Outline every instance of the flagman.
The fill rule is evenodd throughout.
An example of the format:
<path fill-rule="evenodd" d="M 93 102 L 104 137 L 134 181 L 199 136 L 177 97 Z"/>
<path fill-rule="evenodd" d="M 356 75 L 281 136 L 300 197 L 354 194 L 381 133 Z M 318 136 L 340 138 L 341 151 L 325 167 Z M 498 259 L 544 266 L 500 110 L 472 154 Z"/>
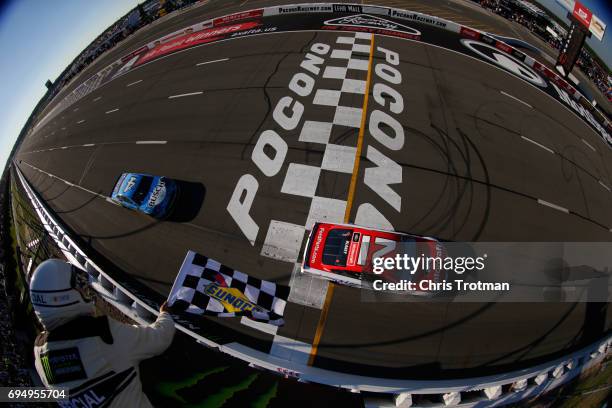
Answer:
<path fill-rule="evenodd" d="M 142 390 L 138 365 L 140 361 L 163 353 L 171 343 L 175 332 L 174 323 L 164 302 L 157 320 L 149 326 L 139 326 L 124 324 L 106 316 L 94 317 L 95 306 L 92 300 L 93 289 L 89 286 L 86 273 L 61 260 L 51 259 L 40 264 L 33 273 L 30 284 L 31 299 L 36 315 L 46 330 L 37 337 L 34 348 L 36 369 L 45 386 L 49 388 L 69 388 L 69 400 L 58 400 L 59 406 L 74 407 L 153 407 Z"/>

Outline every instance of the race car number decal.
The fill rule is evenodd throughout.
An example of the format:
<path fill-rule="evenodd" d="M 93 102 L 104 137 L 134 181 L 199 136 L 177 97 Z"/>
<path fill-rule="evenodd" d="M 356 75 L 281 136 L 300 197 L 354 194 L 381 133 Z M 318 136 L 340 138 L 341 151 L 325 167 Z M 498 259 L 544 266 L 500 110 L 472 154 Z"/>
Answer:
<path fill-rule="evenodd" d="M 134 177 L 132 176 L 128 181 L 128 182 L 124 190 L 124 193 L 126 193 L 130 191 L 136 184 L 136 177 Z"/>

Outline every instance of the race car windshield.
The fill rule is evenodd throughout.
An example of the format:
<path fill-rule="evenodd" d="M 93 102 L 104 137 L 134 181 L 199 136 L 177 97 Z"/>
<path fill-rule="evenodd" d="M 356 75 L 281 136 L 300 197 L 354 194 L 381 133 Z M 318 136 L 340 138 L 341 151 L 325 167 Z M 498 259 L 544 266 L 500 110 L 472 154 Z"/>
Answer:
<path fill-rule="evenodd" d="M 334 266 L 346 266 L 346 264 L 348 253 L 349 242 L 353 231 L 349 229 L 333 229 L 328 234 L 323 253 L 323 258 L 322 260 L 324 264 Z"/>
<path fill-rule="evenodd" d="M 146 197 L 150 189 L 153 179 L 152 177 L 148 176 L 143 176 L 140 180 L 140 182 L 133 196 L 133 201 L 138 205 L 142 204 L 143 201 Z"/>

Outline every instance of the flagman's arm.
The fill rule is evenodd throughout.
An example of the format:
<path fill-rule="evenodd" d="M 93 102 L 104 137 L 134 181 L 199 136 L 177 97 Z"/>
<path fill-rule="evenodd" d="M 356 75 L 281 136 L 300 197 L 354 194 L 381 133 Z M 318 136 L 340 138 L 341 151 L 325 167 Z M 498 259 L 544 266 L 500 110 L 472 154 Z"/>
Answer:
<path fill-rule="evenodd" d="M 160 307 L 160 313 L 156 321 L 147 326 L 138 326 L 125 324 L 109 319 L 111 331 L 115 340 L 122 346 L 121 349 L 126 351 L 125 358 L 137 362 L 158 355 L 165 351 L 170 345 L 174 336 L 175 330 L 175 325 L 171 315 L 167 309 L 166 302 Z"/>

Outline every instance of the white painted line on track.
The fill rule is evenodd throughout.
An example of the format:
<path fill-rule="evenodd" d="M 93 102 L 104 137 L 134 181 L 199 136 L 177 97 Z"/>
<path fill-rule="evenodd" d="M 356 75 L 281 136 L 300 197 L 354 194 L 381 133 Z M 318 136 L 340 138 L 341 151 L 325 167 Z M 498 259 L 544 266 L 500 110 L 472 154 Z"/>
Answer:
<path fill-rule="evenodd" d="M 599 180 L 599 184 L 603 186 L 604 188 L 610 192 L 612 192 L 612 189 L 603 182 L 604 181 Z"/>
<path fill-rule="evenodd" d="M 595 152 L 597 151 L 595 147 L 594 147 L 583 138 L 581 139 L 584 144 L 585 144 L 591 149 Z"/>
<path fill-rule="evenodd" d="M 58 180 L 61 181 L 67 185 L 71 187 L 75 187 L 88 193 L 96 196 L 100 198 L 104 199 L 108 201 L 108 197 L 99 193 L 97 193 L 81 186 L 68 181 L 57 176 L 42 170 L 26 162 L 22 162 L 26 165 L 32 168 L 41 173 L 45 174 L 50 177 Z"/>
<path fill-rule="evenodd" d="M 105 114 L 108 114 L 113 113 L 119 111 L 119 108 L 116 108 L 105 112 Z"/>
<path fill-rule="evenodd" d="M 569 210 L 565 208 L 552 203 L 548 202 L 544 200 L 538 199 L 538 203 L 542 205 L 547 206 L 549 207 L 565 213 L 569 214 Z"/>
<path fill-rule="evenodd" d="M 531 143 L 547 151 L 552 154 L 556 153 L 551 149 L 533 140 L 522 135 L 521 134 L 521 138 L 526 141 Z"/>
<path fill-rule="evenodd" d="M 60 148 L 63 150 L 68 149 L 68 146 L 64 146 Z"/>
<path fill-rule="evenodd" d="M 45 149 L 29 151 L 30 152 L 24 152 L 24 154 L 37 153 L 41 152 L 45 152 L 63 149 L 81 148 L 85 147 L 104 146 L 116 145 L 135 144 L 133 143 L 140 144 L 162 145 L 167 144 L 167 141 L 156 141 L 153 140 L 149 141 L 135 141 L 107 142 L 89 143 L 87 144 L 71 145 L 63 147 L 56 147 Z"/>
<path fill-rule="evenodd" d="M 516 97 L 505 92 L 500 90 L 500 93 L 516 101 L 525 105 L 530 108 L 534 108 L 531 105 L 524 101 Z"/>
<path fill-rule="evenodd" d="M 101 99 L 103 97 L 99 96 L 95 98 L 94 97 L 93 102 L 95 102 Z"/>
<path fill-rule="evenodd" d="M 153 144 L 162 145 L 167 143 L 167 141 L 136 141 L 135 143 L 140 145 Z"/>
<path fill-rule="evenodd" d="M 199 95 L 203 94 L 203 91 L 197 91 L 195 92 L 187 93 L 183 94 L 173 95 L 168 97 L 168 99 L 172 99 L 184 97 Z"/>
<path fill-rule="evenodd" d="M 121 205 L 111 199 L 112 198 L 107 197 L 106 196 L 105 201 L 116 206 L 121 206 Z"/>
<path fill-rule="evenodd" d="M 276 335 L 278 330 L 278 326 L 273 325 L 255 321 L 250 319 L 245 316 L 242 316 L 240 322 L 240 323 L 244 325 L 252 328 L 272 335 Z"/>
<path fill-rule="evenodd" d="M 126 87 L 130 87 L 131 86 L 139 83 L 143 81 L 142 79 L 140 80 L 138 80 L 134 82 L 127 84 Z"/>
<path fill-rule="evenodd" d="M 84 118 L 83 120 L 81 120 L 75 123 L 80 124 L 85 122 Z"/>
<path fill-rule="evenodd" d="M 201 63 L 197 63 L 196 66 L 200 66 L 210 64 L 220 62 L 227 61 L 230 59 L 228 58 L 224 58 L 220 59 L 214 60 L 202 62 Z"/>

